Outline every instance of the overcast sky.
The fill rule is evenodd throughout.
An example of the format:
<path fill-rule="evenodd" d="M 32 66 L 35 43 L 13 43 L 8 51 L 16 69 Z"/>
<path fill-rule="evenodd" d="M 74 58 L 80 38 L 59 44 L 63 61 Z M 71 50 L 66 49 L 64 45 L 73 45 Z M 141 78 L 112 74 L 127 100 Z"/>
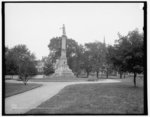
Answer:
<path fill-rule="evenodd" d="M 75 4 L 65 3 L 25 3 L 7 3 L 5 7 L 5 45 L 11 48 L 16 45 L 21 44 L 26 44 L 29 50 L 36 55 L 37 59 L 41 59 L 43 56 L 47 56 L 49 53 L 48 45 L 51 38 L 62 35 L 62 30 L 59 28 L 65 23 L 67 37 L 71 38 L 75 40 L 80 44 L 83 44 L 89 42 L 99 41 L 103 42 L 105 35 L 105 40 L 107 44 L 114 44 L 114 40 L 118 39 L 117 33 L 119 32 L 124 35 L 133 30 L 137 27 L 141 33 L 143 26 L 143 12 L 142 8 L 143 4 L 141 3 L 95 3 Z"/>

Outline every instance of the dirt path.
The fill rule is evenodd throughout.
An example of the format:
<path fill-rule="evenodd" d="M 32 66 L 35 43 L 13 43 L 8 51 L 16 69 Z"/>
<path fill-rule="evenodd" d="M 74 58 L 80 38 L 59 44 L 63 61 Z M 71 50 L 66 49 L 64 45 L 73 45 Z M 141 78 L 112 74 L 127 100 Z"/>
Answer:
<path fill-rule="evenodd" d="M 88 82 L 89 81 L 83 82 L 36 82 L 39 84 L 43 84 L 43 86 L 26 92 L 9 97 L 5 99 L 5 113 L 8 114 L 21 114 L 25 113 L 31 109 L 32 109 L 38 106 L 43 102 L 47 100 L 55 95 L 62 89 L 66 86 L 74 84 L 91 83 L 112 83 L 121 82 L 118 80 L 107 79 L 105 80 L 100 81 L 94 82 L 96 81 Z M 13 83 L 19 82 L 17 81 L 7 81 Z"/>

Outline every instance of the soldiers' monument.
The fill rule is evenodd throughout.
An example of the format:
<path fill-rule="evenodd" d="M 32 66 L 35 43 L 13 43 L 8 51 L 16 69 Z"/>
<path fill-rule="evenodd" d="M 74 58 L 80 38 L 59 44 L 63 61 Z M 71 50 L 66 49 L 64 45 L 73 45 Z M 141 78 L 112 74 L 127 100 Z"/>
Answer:
<path fill-rule="evenodd" d="M 65 29 L 65 25 L 63 24 L 62 30 L 63 34 L 62 37 L 61 50 L 61 54 L 60 58 L 56 61 L 55 69 L 55 73 L 54 76 L 57 77 L 61 77 L 59 78 L 64 77 L 68 77 L 72 78 L 75 77 L 72 71 L 69 67 L 67 63 L 66 50 L 66 44 L 67 38 Z"/>

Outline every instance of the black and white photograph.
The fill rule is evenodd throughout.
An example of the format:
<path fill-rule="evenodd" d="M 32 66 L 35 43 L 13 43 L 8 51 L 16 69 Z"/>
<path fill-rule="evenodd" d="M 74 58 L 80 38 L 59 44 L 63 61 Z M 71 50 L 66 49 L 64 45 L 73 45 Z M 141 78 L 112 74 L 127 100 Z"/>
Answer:
<path fill-rule="evenodd" d="M 52 1 L 43 2 L 41 1 L 28 2 L 16 1 L 4 1 L 1 3 L 2 7 L 2 34 L 3 52 L 2 63 L 3 67 L 2 72 L 2 115 L 146 115 L 148 114 L 147 83 L 147 25 L 147 2 L 133 1 L 135 2 L 117 2 L 113 1 L 109 2 L 76 1 Z"/>

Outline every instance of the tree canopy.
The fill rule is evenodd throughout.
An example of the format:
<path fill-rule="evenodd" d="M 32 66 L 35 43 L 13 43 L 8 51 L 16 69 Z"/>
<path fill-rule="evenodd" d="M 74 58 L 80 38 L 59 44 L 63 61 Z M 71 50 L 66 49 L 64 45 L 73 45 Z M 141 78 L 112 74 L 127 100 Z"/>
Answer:
<path fill-rule="evenodd" d="M 18 45 L 10 49 L 7 49 L 7 51 L 5 51 L 5 64 L 6 68 L 5 70 L 5 74 L 14 75 L 14 74 L 18 74 L 20 79 L 26 84 L 29 79 L 29 77 L 36 74 L 37 72 L 35 65 L 35 58 L 34 54 L 31 53 L 26 46 L 27 45 Z"/>
<path fill-rule="evenodd" d="M 119 71 L 123 72 L 127 72 L 135 74 L 134 75 L 134 84 L 136 87 L 136 77 L 137 73 L 143 73 L 144 57 L 144 51 L 143 38 L 143 34 L 140 34 L 138 30 L 136 30 L 129 32 L 128 35 L 124 36 L 119 35 L 119 39 L 115 45 L 113 51 L 114 49 L 113 56 L 111 56 L 111 59 L 113 63 L 119 70 Z"/>

